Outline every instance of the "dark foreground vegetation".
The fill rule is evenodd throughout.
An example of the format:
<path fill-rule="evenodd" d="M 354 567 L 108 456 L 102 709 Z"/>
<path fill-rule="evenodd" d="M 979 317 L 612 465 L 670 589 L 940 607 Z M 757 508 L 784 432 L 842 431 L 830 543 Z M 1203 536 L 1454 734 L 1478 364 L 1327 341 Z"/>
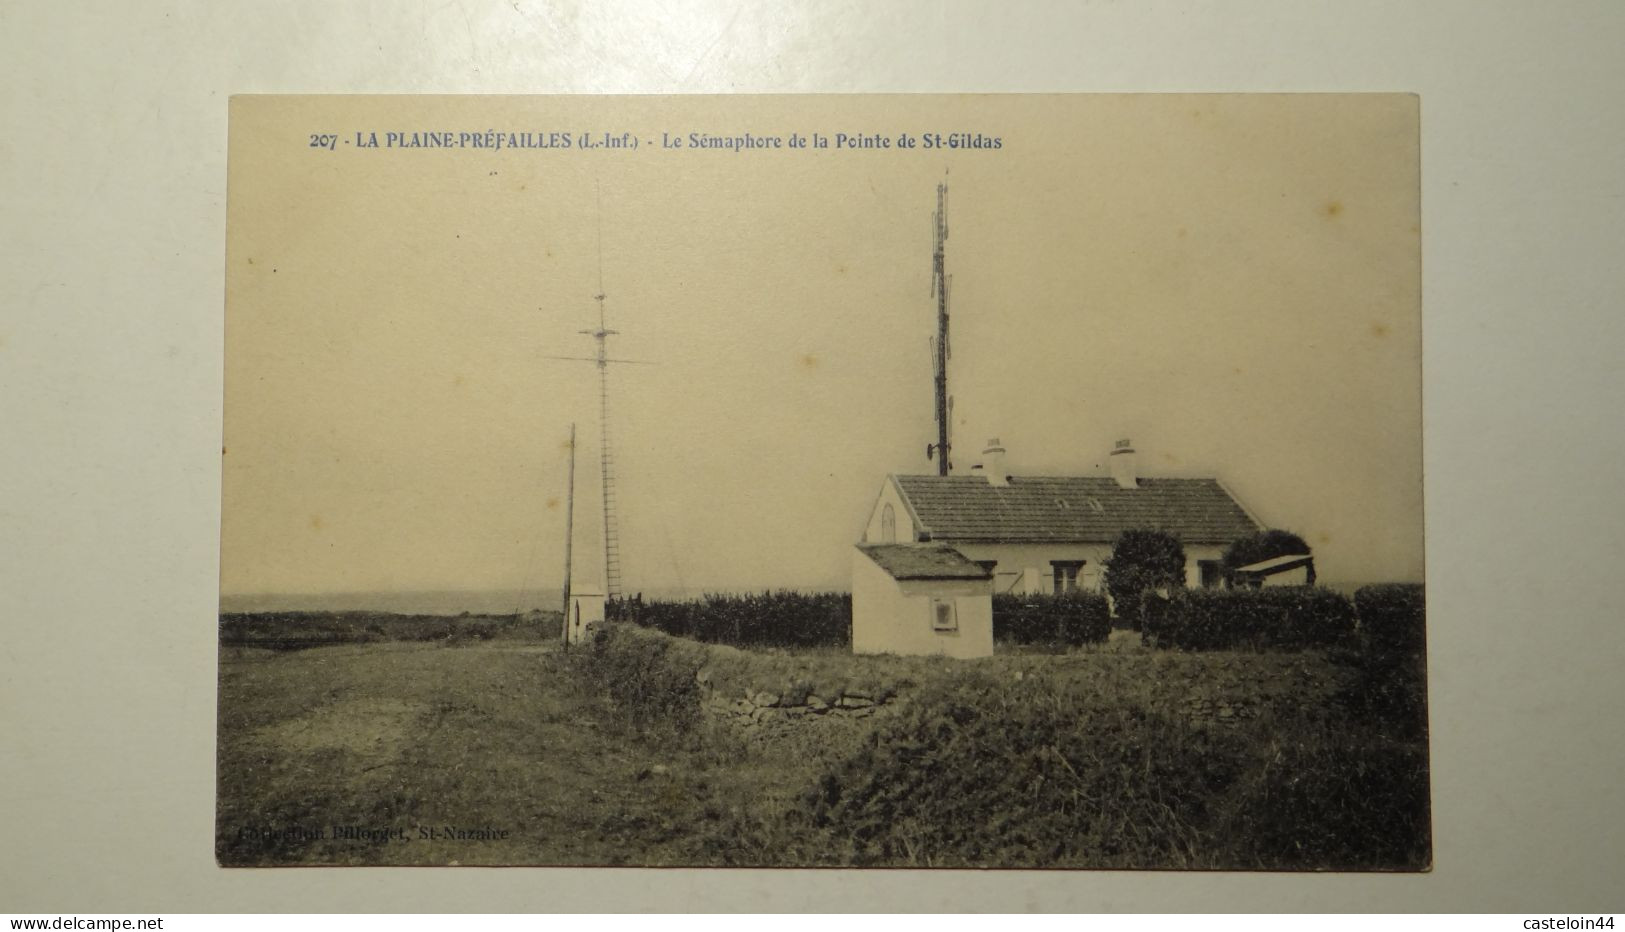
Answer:
<path fill-rule="evenodd" d="M 1125 631 L 1106 644 L 1057 653 L 1007 652 L 982 661 L 853 656 L 831 649 L 739 650 L 612 624 L 592 647 L 563 653 L 550 640 L 555 625 L 461 618 L 463 629 L 407 621 L 387 632 L 437 632 L 439 636 L 273 651 L 222 640 L 217 854 L 224 864 L 553 864 L 1088 867 L 1416 870 L 1431 862 L 1421 588 L 1380 587 L 1356 594 L 1360 625 L 1334 646 L 1291 650 L 1150 650 Z M 872 715 L 789 717 L 772 728 L 745 729 L 708 711 L 706 694 L 872 695 L 879 704 Z M 381 839 L 345 837 L 334 826 L 400 831 Z M 441 829 L 491 830 L 479 838 L 448 837 Z"/>
<path fill-rule="evenodd" d="M 739 844 L 715 849 L 722 863 L 885 866 L 986 866 L 1241 869 L 1423 869 L 1431 858 L 1425 700 L 1418 666 L 1351 645 L 1325 653 L 1101 651 L 1063 656 L 1013 655 L 966 663 L 891 657 L 892 681 L 872 691 L 906 697 L 862 736 L 843 734 L 809 763 L 802 788 L 746 826 L 732 826 Z M 643 735 L 685 736 L 709 724 L 699 710 L 697 681 L 728 660 L 678 642 L 611 628 L 575 665 L 610 717 Z M 811 662 L 799 671 L 774 670 L 764 681 L 773 688 L 799 677 L 816 691 L 827 667 Z"/>

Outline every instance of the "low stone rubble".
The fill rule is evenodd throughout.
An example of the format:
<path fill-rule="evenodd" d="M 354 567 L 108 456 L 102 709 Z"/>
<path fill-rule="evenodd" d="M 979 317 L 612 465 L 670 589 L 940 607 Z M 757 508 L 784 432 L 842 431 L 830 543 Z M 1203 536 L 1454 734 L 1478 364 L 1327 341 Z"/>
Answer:
<path fill-rule="evenodd" d="M 702 669 L 696 679 L 702 694 L 701 707 L 710 714 L 738 726 L 749 729 L 769 728 L 826 720 L 850 720 L 866 718 L 892 710 L 895 696 L 876 695 L 876 690 L 864 687 L 846 687 L 822 696 L 810 687 L 789 688 L 777 692 L 765 689 L 746 689 L 744 695 L 726 693 L 713 687 L 709 669 Z"/>

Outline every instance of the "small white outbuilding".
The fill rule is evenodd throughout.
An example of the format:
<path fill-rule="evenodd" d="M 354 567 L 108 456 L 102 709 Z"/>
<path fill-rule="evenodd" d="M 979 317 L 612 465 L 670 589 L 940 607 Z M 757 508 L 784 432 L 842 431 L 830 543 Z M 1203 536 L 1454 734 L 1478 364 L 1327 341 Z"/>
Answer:
<path fill-rule="evenodd" d="M 904 655 L 944 655 L 956 658 L 984 657 L 993 655 L 992 578 L 990 571 L 947 545 L 927 543 L 907 544 L 860 544 L 855 548 L 852 582 L 852 641 L 854 653 L 890 653 Z"/>

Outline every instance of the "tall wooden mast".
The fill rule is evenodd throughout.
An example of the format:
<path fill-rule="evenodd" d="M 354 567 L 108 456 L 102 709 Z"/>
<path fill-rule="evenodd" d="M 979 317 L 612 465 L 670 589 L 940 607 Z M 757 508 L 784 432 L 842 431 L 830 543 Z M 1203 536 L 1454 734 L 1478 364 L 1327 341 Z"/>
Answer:
<path fill-rule="evenodd" d="M 576 424 L 572 423 L 570 429 L 568 481 L 566 508 L 566 533 L 564 567 L 562 591 L 563 603 L 561 636 L 567 648 L 568 642 L 572 570 L 573 534 L 573 505 L 575 482 Z"/>
<path fill-rule="evenodd" d="M 948 303 L 951 280 L 945 270 L 945 244 L 948 237 L 948 227 L 946 219 L 947 183 L 939 183 L 937 187 L 937 206 L 933 218 L 934 248 L 933 252 L 932 293 L 937 303 L 937 334 L 932 342 L 934 370 L 935 410 L 938 432 L 937 444 L 927 446 L 928 460 L 935 452 L 940 476 L 949 476 L 951 461 L 950 429 L 952 400 L 948 393 L 947 363 L 950 357 Z"/>

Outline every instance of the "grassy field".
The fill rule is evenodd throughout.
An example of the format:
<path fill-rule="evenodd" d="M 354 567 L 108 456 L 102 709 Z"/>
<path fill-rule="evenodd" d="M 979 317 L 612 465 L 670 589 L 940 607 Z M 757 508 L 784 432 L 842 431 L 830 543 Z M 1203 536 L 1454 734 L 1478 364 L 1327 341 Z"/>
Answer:
<path fill-rule="evenodd" d="M 217 855 L 222 864 L 673 864 L 715 862 L 693 828 L 746 816 L 738 805 L 791 776 L 763 759 L 744 767 L 745 748 L 731 758 L 724 735 L 705 742 L 645 742 L 606 726 L 598 709 L 580 695 L 556 647 L 509 642 L 477 642 L 461 648 L 405 643 L 346 645 L 283 653 L 228 647 L 221 656 Z M 358 828 L 372 837 L 344 837 L 334 826 Z"/>
<path fill-rule="evenodd" d="M 419 864 L 1034 866 L 1413 869 L 1427 864 L 1425 721 L 1407 726 L 1382 710 L 1368 667 L 1327 654 L 1179 653 L 1143 650 L 1123 635 L 1103 646 L 1055 656 L 1016 651 L 971 663 L 781 651 L 760 659 L 769 671 L 791 664 L 837 674 L 847 667 L 893 681 L 901 691 L 892 713 L 757 735 L 705 715 L 629 722 L 611 684 L 595 680 L 579 649 L 567 657 L 546 639 L 553 626 L 514 627 L 475 619 L 463 627 L 489 633 L 276 650 L 227 642 L 220 651 L 217 854 L 222 865 Z"/>

